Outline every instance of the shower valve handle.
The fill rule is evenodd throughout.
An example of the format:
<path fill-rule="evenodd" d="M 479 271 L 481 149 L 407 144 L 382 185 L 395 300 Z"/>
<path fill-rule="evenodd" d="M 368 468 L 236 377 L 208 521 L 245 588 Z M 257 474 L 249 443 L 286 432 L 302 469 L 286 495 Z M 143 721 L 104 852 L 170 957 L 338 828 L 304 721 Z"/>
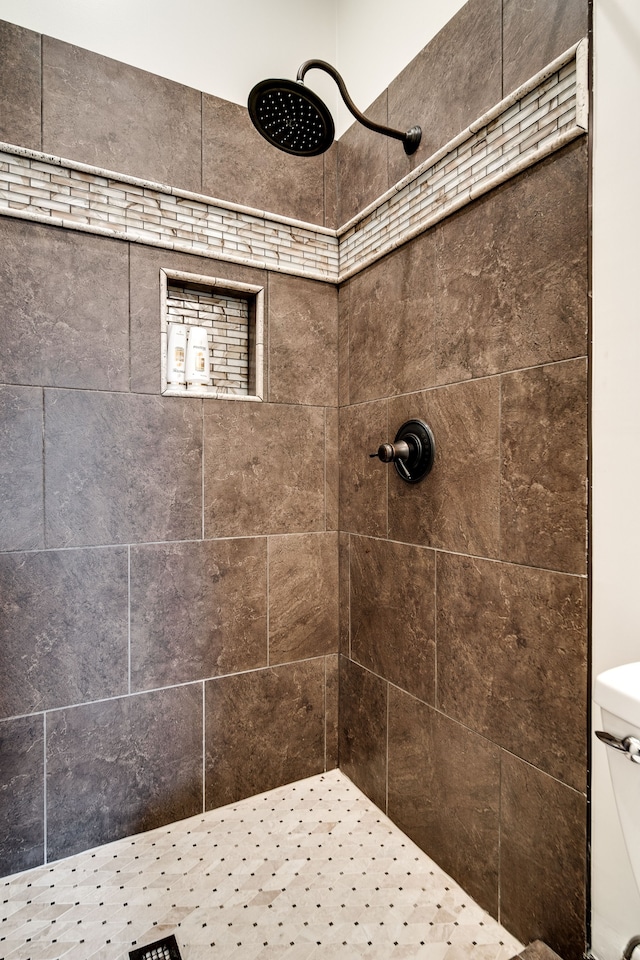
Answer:
<path fill-rule="evenodd" d="M 369 455 L 371 459 L 377 457 L 383 462 L 387 463 L 407 460 L 410 454 L 410 449 L 408 443 L 403 440 L 393 443 L 382 443 L 376 452 Z"/>
<path fill-rule="evenodd" d="M 377 458 L 384 463 L 393 463 L 399 476 L 408 483 L 415 483 L 422 479 L 430 470 L 434 462 L 435 444 L 432 432 L 426 423 L 416 418 L 405 422 L 398 431 L 393 442 L 381 443 L 376 452 L 369 454 L 369 458 Z"/>

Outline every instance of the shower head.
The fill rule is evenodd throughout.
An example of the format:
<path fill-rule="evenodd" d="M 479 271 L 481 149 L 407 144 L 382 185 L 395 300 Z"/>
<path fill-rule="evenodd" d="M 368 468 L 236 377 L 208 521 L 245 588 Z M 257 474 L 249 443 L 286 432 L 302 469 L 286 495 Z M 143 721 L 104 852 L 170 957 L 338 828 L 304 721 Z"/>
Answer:
<path fill-rule="evenodd" d="M 325 152 L 333 142 L 335 130 L 333 120 L 327 107 L 317 94 L 305 87 L 302 82 L 285 79 L 270 79 L 259 82 L 251 91 L 248 104 L 249 114 L 256 128 L 272 145 L 288 153 L 299 156 L 314 156 Z"/>
<path fill-rule="evenodd" d="M 421 127 L 415 126 L 404 132 L 371 121 L 356 108 L 347 91 L 342 77 L 331 65 L 321 60 L 309 60 L 300 66 L 296 82 L 286 79 L 272 79 L 259 82 L 249 93 L 248 108 L 251 119 L 258 132 L 274 146 L 290 154 L 298 156 L 314 156 L 325 152 L 333 142 L 335 130 L 331 115 L 327 107 L 317 94 L 304 85 L 304 76 L 310 68 L 322 69 L 336 81 L 344 102 L 351 113 L 362 124 L 373 131 L 401 140 L 406 154 L 412 155 L 418 147 L 421 137 Z"/>

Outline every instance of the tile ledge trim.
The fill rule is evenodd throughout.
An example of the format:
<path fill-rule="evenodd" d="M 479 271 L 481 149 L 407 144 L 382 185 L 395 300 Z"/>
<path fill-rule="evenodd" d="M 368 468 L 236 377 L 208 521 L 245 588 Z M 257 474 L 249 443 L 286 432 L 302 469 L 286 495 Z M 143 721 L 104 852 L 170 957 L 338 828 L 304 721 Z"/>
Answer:
<path fill-rule="evenodd" d="M 574 56 L 586 64 L 588 39 L 583 38 L 565 51 L 550 63 L 462 131 L 435 153 L 337 229 L 336 233 L 339 238 L 362 221 L 384 203 L 455 149 L 471 136 L 487 125 L 572 60 Z M 588 98 L 583 98 L 581 102 L 582 112 L 580 119 L 581 132 L 587 132 L 587 118 L 584 111 L 588 109 Z"/>
<path fill-rule="evenodd" d="M 338 235 L 336 230 L 309 222 L 287 217 L 282 215 L 238 204 L 206 195 L 179 189 L 170 185 L 141 178 L 35 150 L 0 141 L 0 151 L 103 178 L 119 183 L 123 183 L 171 196 L 196 202 L 205 205 L 211 205 L 243 215 L 263 219 L 334 238 Z"/>

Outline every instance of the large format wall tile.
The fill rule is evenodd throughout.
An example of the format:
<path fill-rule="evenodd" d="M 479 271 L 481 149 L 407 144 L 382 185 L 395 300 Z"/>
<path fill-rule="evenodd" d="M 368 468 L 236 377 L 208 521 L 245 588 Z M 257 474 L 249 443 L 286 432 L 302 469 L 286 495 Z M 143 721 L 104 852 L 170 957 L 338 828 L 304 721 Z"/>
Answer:
<path fill-rule="evenodd" d="M 198 91 L 129 65 L 49 37 L 43 37 L 43 151 L 56 155 L 195 192 L 201 192 L 201 95 Z"/>
<path fill-rule="evenodd" d="M 324 460 L 325 438 L 324 409 L 297 405 L 245 403 L 212 400 L 204 403 L 205 441 L 205 536 L 210 537 L 240 536 L 324 530 L 325 522 Z"/>
<path fill-rule="evenodd" d="M 339 531 L 339 653 L 345 656 L 350 656 L 350 538 L 349 534 Z"/>
<path fill-rule="evenodd" d="M 387 438 L 387 401 L 382 401 L 340 408 L 340 524 L 342 530 L 373 536 L 387 536 L 387 469 L 378 459 L 369 457 Z"/>
<path fill-rule="evenodd" d="M 524 943 L 537 939 L 542 940 L 566 960 L 582 960 L 585 948 L 586 874 L 587 840 L 586 836 L 587 806 L 585 797 L 514 757 L 502 754 L 501 824 L 501 923 Z"/>
<path fill-rule="evenodd" d="M 14 24 L 0 20 L 0 90 L 2 94 L 2 108 L 0 112 L 0 141 L 14 144 L 36 150 L 41 150 L 41 35 Z"/>
<path fill-rule="evenodd" d="M 203 192 L 210 196 L 320 225 L 324 225 L 324 163 L 322 155 L 315 157 L 297 157 L 286 154 L 269 144 L 255 129 L 245 107 L 208 94 L 203 94 Z"/>
<path fill-rule="evenodd" d="M 586 354 L 587 310 L 587 143 L 578 141 L 445 220 L 438 229 L 438 293 L 436 307 L 436 375 L 440 383 L 517 369 Z"/>
<path fill-rule="evenodd" d="M 339 657 L 337 654 L 325 657 L 325 770 L 337 768 L 338 764 L 339 705 Z"/>
<path fill-rule="evenodd" d="M 430 473 L 418 484 L 407 484 L 397 474 L 393 465 L 389 469 L 389 535 L 394 539 L 473 554 L 497 556 L 499 524 L 499 380 L 495 378 L 458 384 L 389 400 L 389 434 L 392 439 L 403 422 L 411 418 L 423 419 L 433 430 L 436 451 L 434 464 Z"/>
<path fill-rule="evenodd" d="M 44 546 L 43 475 L 42 453 L 43 443 L 43 397 L 41 388 L 13 386 L 0 386 L 0 448 L 2 455 L 0 462 L 0 550 L 34 549 Z"/>
<path fill-rule="evenodd" d="M 300 403 L 322 405 L 337 405 L 337 294 L 334 285 L 273 273 L 269 281 L 269 399 L 273 402 Z"/>
<path fill-rule="evenodd" d="M 502 378 L 501 407 L 501 556 L 507 560 L 579 574 L 586 574 L 587 488 L 587 435 L 588 389 L 586 360 L 579 359 L 511 374 Z"/>
<path fill-rule="evenodd" d="M 338 225 L 338 172 L 337 168 L 338 158 L 338 142 L 334 141 L 332 145 L 324 154 L 324 225 L 331 229 L 337 229 Z"/>
<path fill-rule="evenodd" d="M 387 745 L 387 714 L 388 686 L 386 682 L 345 657 L 340 657 L 339 752 L 340 769 L 382 810 L 386 812 Z"/>
<path fill-rule="evenodd" d="M 5 875 L 38 866 L 44 859 L 44 741 L 43 714 L 32 717 L 23 717 L 0 722 L 0 821 L 3 825 L 0 834 L 0 875 Z"/>
<path fill-rule="evenodd" d="M 250 669 L 267 665 L 266 540 L 247 539 L 146 545 L 131 548 L 131 689 L 140 690 Z"/>
<path fill-rule="evenodd" d="M 409 160 L 412 168 L 424 161 L 501 99 L 501 0 L 470 0 L 445 26 L 436 36 L 402 71 L 389 85 L 389 126 L 405 131 L 414 124 L 422 127 L 422 138 L 419 148 Z M 409 163 L 401 147 L 393 153 L 390 145 L 390 183 L 396 182 L 409 171 Z"/>
<path fill-rule="evenodd" d="M 274 664 L 337 653 L 338 636 L 338 552 L 337 533 L 307 534 L 271 538 L 269 544 L 269 664 Z"/>
<path fill-rule="evenodd" d="M 161 387 L 160 310 L 160 272 L 162 268 L 215 278 L 263 286 L 267 285 L 267 273 L 237 264 L 135 244 L 130 246 L 131 384 L 131 391 L 149 393 L 160 393 Z M 267 325 L 265 316 L 265 339 Z"/>
<path fill-rule="evenodd" d="M 354 536 L 351 540 L 350 582 L 351 586 L 351 656 L 368 669 L 432 705 L 435 701 L 435 553 L 426 548 Z"/>
<path fill-rule="evenodd" d="M 325 525 L 327 530 L 337 531 L 339 526 L 339 412 L 337 407 L 325 407 Z"/>
<path fill-rule="evenodd" d="M 349 371 L 351 358 L 350 353 L 350 333 L 351 283 L 347 281 L 338 287 L 338 402 L 340 407 L 348 405 L 350 401 L 349 390 Z"/>
<path fill-rule="evenodd" d="M 123 547 L 106 549 L 51 551 L 0 555 L 0 572 L 3 586 L 0 607 L 3 640 L 1 653 L 0 716 L 9 716 L 118 695 L 127 692 L 128 672 L 127 657 L 128 625 L 127 550 Z"/>
<path fill-rule="evenodd" d="M 208 681 L 206 685 L 205 757 L 206 771 L 206 809 L 214 808 L 324 771 L 325 757 L 325 658 L 310 660 Z"/>
<path fill-rule="evenodd" d="M 1 217 L 0 226 L 2 309 L 0 320 L 3 347 L 0 353 L 0 381 L 109 390 L 129 390 L 128 329 L 128 246 L 118 241 Z"/>
<path fill-rule="evenodd" d="M 355 276 L 351 281 L 349 324 L 349 399 L 353 403 L 426 388 L 434 384 L 434 291 L 436 283 L 435 264 L 435 232 L 429 232 Z"/>
<path fill-rule="evenodd" d="M 52 712 L 47 718 L 47 859 L 55 859 L 197 814 L 202 811 L 202 685 L 184 686 Z"/>
<path fill-rule="evenodd" d="M 514 0 L 503 0 L 503 88 L 505 96 L 530 78 L 581 38 L 587 36 L 589 23 L 589 0 L 528 0 L 527 4 Z"/>
<path fill-rule="evenodd" d="M 388 815 L 426 852 L 493 916 L 497 918 L 498 907 L 500 752 L 496 746 L 394 687 L 389 688 L 389 786 Z"/>
<path fill-rule="evenodd" d="M 115 394 L 46 390 L 45 395 L 45 501 L 47 546 L 56 546 L 200 538 L 202 530 L 202 481 L 201 476 L 202 400 L 176 398 L 161 398 Z"/>
<path fill-rule="evenodd" d="M 344 224 L 388 189 L 388 159 L 389 139 L 368 129 L 356 121 L 338 140 L 338 227 Z M 376 123 L 387 125 L 387 91 L 385 90 L 364 112 L 367 117 Z M 402 153 L 403 149 L 399 142 L 393 141 L 394 146 Z M 363 105 L 357 105 L 361 110 Z"/>
<path fill-rule="evenodd" d="M 524 567 L 450 555 L 439 554 L 437 571 L 438 707 L 467 726 L 574 787 L 584 789 L 586 773 L 586 749 L 587 671 L 585 582 L 579 578 Z"/>

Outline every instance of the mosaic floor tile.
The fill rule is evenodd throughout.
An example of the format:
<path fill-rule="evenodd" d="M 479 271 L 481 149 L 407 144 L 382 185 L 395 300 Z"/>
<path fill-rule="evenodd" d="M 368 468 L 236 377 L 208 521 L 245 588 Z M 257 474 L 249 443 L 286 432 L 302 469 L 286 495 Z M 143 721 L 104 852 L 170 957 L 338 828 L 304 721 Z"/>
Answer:
<path fill-rule="evenodd" d="M 0 957 L 11 960 L 128 960 L 130 950 L 175 934 L 183 960 L 326 960 L 333 957 L 373 960 L 508 960 L 524 948 L 397 828 L 340 771 L 332 771 L 196 817 L 20 874 L 1 882 Z"/>

